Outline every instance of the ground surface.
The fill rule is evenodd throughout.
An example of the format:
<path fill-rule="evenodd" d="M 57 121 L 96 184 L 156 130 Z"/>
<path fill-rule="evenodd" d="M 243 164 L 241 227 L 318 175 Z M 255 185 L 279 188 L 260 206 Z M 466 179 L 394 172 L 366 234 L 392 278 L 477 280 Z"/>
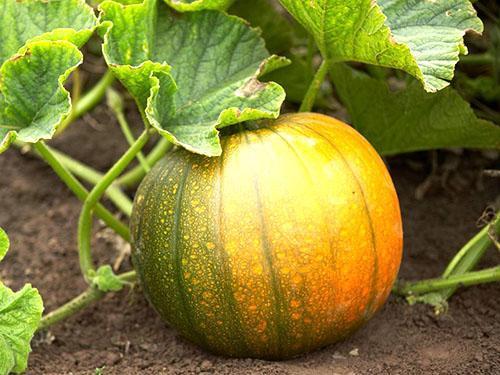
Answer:
<path fill-rule="evenodd" d="M 500 374 L 500 288 L 499 284 L 467 289 L 452 298 L 448 315 L 436 318 L 427 306 L 410 306 L 393 296 L 383 310 L 366 326 L 346 341 L 294 360 L 276 363 L 253 360 L 235 360 L 212 356 L 185 341 L 161 322 L 138 291 L 107 296 L 104 301 L 52 329 L 53 339 L 38 337 L 30 361 L 30 374 L 93 374 L 96 367 L 105 367 L 103 374 L 192 374 L 197 373 L 242 374 Z M 48 311 L 82 291 L 85 286 L 79 272 L 76 250 L 76 225 L 80 205 L 45 164 L 33 157 L 11 150 L 0 157 L 0 225 L 9 232 L 14 246 L 0 268 L 0 278 L 13 288 L 17 288 L 30 281 L 41 291 Z M 477 180 L 481 169 L 489 163 L 473 153 L 457 158 L 448 153 L 448 167 L 458 163 L 459 173 L 452 171 L 445 188 L 436 179 L 422 201 L 415 198 L 415 189 L 430 173 L 426 154 L 390 161 L 391 169 L 401 200 L 405 227 L 405 254 L 400 276 L 407 279 L 437 276 L 451 256 L 476 230 L 475 222 L 488 204 L 492 203 L 500 192 L 497 181 L 491 179 Z M 77 123 L 55 145 L 98 168 L 105 168 L 125 149 L 115 125 L 100 108 L 96 111 L 104 125 L 97 125 L 88 119 Z M 117 255 L 116 245 L 103 234 L 94 242 L 101 261 L 112 261 Z M 500 256 L 492 251 L 483 265 L 497 264 Z M 122 270 L 131 266 L 125 261 Z"/>

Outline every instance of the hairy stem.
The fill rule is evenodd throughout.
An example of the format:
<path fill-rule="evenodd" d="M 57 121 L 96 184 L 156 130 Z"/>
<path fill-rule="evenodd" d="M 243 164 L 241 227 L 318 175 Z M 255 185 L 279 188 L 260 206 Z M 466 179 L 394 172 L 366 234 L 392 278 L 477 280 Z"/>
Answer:
<path fill-rule="evenodd" d="M 145 130 L 135 142 L 127 151 L 113 166 L 94 187 L 87 197 L 83 205 L 79 220 L 78 229 L 78 245 L 81 271 L 87 280 L 90 272 L 95 271 L 91 251 L 92 211 L 106 190 L 116 179 L 130 163 L 147 142 L 149 138 L 149 131 Z"/>
<path fill-rule="evenodd" d="M 326 77 L 328 71 L 329 65 L 327 60 L 323 60 L 310 85 L 302 103 L 299 110 L 301 112 L 310 112 L 313 108 L 314 104 L 315 104 L 318 93 Z"/>
<path fill-rule="evenodd" d="M 106 293 L 99 290 L 96 287 L 92 286 L 82 293 L 70 301 L 53 311 L 43 317 L 37 330 L 41 331 L 79 312 L 94 302 L 104 297 Z M 132 283 L 136 281 L 136 275 L 135 271 L 129 271 L 131 272 L 124 273 L 118 276 L 122 281 Z"/>
<path fill-rule="evenodd" d="M 52 152 L 43 142 L 38 142 L 34 144 L 34 148 L 72 192 L 82 201 L 85 201 L 89 194 L 85 188 Z M 119 220 L 102 205 L 98 204 L 95 209 L 96 214 L 101 219 L 112 229 L 126 241 L 130 242 L 130 233 L 128 227 Z"/>

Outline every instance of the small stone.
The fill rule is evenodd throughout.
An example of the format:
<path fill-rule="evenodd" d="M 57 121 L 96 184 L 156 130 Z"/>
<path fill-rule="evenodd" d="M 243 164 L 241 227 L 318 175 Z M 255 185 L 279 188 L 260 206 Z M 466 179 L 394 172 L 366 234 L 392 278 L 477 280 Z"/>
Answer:
<path fill-rule="evenodd" d="M 359 349 L 357 348 L 355 348 L 349 352 L 349 355 L 353 356 L 357 356 L 355 357 L 359 356 Z"/>
<path fill-rule="evenodd" d="M 202 371 L 206 371 L 212 368 L 213 367 L 213 363 L 212 362 L 208 360 L 203 360 L 200 366 L 200 368 Z"/>

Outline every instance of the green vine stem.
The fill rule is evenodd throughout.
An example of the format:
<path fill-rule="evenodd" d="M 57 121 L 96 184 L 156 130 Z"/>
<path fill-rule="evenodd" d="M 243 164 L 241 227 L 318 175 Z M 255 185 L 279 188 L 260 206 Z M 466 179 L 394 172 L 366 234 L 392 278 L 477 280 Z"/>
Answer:
<path fill-rule="evenodd" d="M 106 293 L 101 291 L 92 285 L 85 291 L 70 301 L 53 311 L 44 316 L 41 321 L 37 331 L 45 330 L 49 327 L 79 312 L 94 302 L 104 297 Z M 131 271 L 117 276 L 125 283 L 136 283 L 136 271 Z"/>
<path fill-rule="evenodd" d="M 103 98 L 106 92 L 106 89 L 113 83 L 115 79 L 111 71 L 109 69 L 95 85 L 87 92 L 76 101 L 71 113 L 61 124 L 58 128 L 57 133 L 61 133 L 63 131 L 74 121 L 88 112 L 96 106 Z"/>
<path fill-rule="evenodd" d="M 86 113 L 96 106 L 103 98 L 106 92 L 106 89 L 113 83 L 115 79 L 113 74 L 109 69 L 101 78 L 97 84 L 90 90 L 81 97 L 78 101 L 72 113 L 73 119 L 79 118 Z"/>
<path fill-rule="evenodd" d="M 329 64 L 327 60 L 323 60 L 312 81 L 310 85 L 302 103 L 299 110 L 301 112 L 310 112 L 313 108 L 314 104 L 315 104 L 318 93 L 326 77 L 329 68 Z"/>
<path fill-rule="evenodd" d="M 469 286 L 500 281 L 500 266 L 489 268 L 489 269 L 450 276 L 447 278 L 440 278 L 425 280 L 417 282 L 403 283 L 400 287 L 396 287 L 396 293 L 405 296 L 420 295 L 438 291 L 441 291 L 450 289 L 455 290 L 460 287 L 465 286 Z"/>
<path fill-rule="evenodd" d="M 80 266 L 84 277 L 88 280 L 91 272 L 95 272 L 91 251 L 92 211 L 106 190 L 116 179 L 130 163 L 147 142 L 150 136 L 149 130 L 147 128 L 126 152 L 101 179 L 88 195 L 83 205 L 79 220 L 78 229 L 78 245 L 80 262 Z"/>
<path fill-rule="evenodd" d="M 493 242 L 489 233 L 500 234 L 500 214 L 497 214 L 492 222 L 486 226 L 461 249 L 449 264 L 443 274 L 442 278 L 448 278 L 455 275 L 461 275 L 466 273 L 473 269 L 479 262 Z M 443 296 L 446 300 L 455 292 L 456 288 L 450 288 L 441 292 Z"/>
<path fill-rule="evenodd" d="M 89 194 L 85 188 L 61 162 L 43 142 L 34 143 L 34 148 L 72 192 L 82 201 L 85 201 Z M 130 233 L 128 227 L 119 220 L 103 206 L 99 204 L 96 207 L 96 214 L 101 219 L 122 238 L 128 242 L 130 242 Z"/>
<path fill-rule="evenodd" d="M 76 102 L 77 104 L 80 99 L 82 90 L 82 82 L 80 74 L 80 68 L 77 68 L 72 74 L 72 83 L 71 96 L 72 104 L 73 102 L 76 107 Z"/>
<path fill-rule="evenodd" d="M 107 103 L 108 107 L 112 110 L 115 115 L 117 119 L 123 134 L 130 147 L 135 141 L 135 139 L 129 125 L 124 112 L 124 104 L 122 96 L 118 92 L 114 90 L 110 87 L 107 91 Z M 136 155 L 140 165 L 147 174 L 151 168 L 144 156 L 142 152 L 140 152 Z"/>
<path fill-rule="evenodd" d="M 491 245 L 491 240 L 488 233 L 492 230 L 497 232 L 500 231 L 500 215 L 496 215 L 496 217 L 491 223 L 486 226 L 463 247 L 457 254 L 449 264 L 443 274 L 444 278 L 448 277 L 455 272 L 461 268 L 460 266 L 464 264 L 467 259 L 467 255 L 474 253 L 482 253 Z"/>
<path fill-rule="evenodd" d="M 95 185 L 103 178 L 103 174 L 97 171 L 83 163 L 70 157 L 67 155 L 57 150 L 50 148 L 54 155 L 56 155 L 65 167 L 76 176 L 89 183 Z M 121 212 L 130 217 L 132 210 L 132 200 L 117 186 L 112 184 L 106 191 L 106 195 L 115 205 Z"/>
<path fill-rule="evenodd" d="M 118 186 L 129 187 L 134 187 L 144 178 L 145 174 L 144 170 L 141 166 L 137 166 L 132 169 L 118 178 L 116 182 Z M 148 165 L 152 166 L 166 154 L 173 146 L 168 140 L 162 137 L 157 143 L 151 152 L 146 156 L 146 160 Z"/>
<path fill-rule="evenodd" d="M 71 157 L 66 154 L 47 145 L 45 146 L 59 161 L 70 172 L 75 176 L 90 184 L 95 185 L 102 179 L 103 174 L 99 172 L 87 165 Z M 112 186 L 106 191 L 106 195 L 110 199 L 121 212 L 128 216 L 131 215 L 133 201 L 117 186 Z M 14 145 L 22 150 L 27 144 L 26 143 L 15 141 Z M 37 150 L 32 154 L 44 159 Z"/>
<path fill-rule="evenodd" d="M 470 272 L 478 263 L 485 253 L 488 248 L 492 245 L 493 241 L 490 235 L 496 235 L 500 234 L 500 216 L 498 213 L 494 220 L 469 241 L 457 254 L 449 264 L 441 278 L 412 282 L 402 283 L 401 285 L 394 288 L 394 293 L 407 296 L 412 295 L 422 295 L 437 291 L 445 301 L 461 286 L 466 286 L 489 282 L 500 281 L 500 269 L 497 267 L 481 271 Z"/>

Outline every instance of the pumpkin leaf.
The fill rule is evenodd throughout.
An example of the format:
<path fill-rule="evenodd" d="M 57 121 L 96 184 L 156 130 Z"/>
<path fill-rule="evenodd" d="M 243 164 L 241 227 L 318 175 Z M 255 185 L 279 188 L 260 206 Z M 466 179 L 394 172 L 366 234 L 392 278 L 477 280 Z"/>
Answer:
<path fill-rule="evenodd" d="M 347 108 L 354 127 L 364 135 L 381 154 L 388 155 L 414 151 L 452 147 L 500 149 L 500 127 L 490 122 L 477 118 L 470 106 L 453 88 L 447 88 L 438 93 L 431 94 L 424 91 L 414 79 L 405 89 L 391 91 L 386 82 L 368 76 L 343 64 L 335 64 L 330 71 L 336 91 Z"/>
<path fill-rule="evenodd" d="M 0 374 L 19 373 L 23 372 L 27 368 L 28 355 L 31 350 L 30 346 L 30 342 L 40 322 L 43 310 L 43 302 L 37 290 L 33 288 L 29 284 L 24 286 L 21 291 L 15 293 L 10 289 L 0 282 Z M 4 258 L 9 246 L 9 241 L 5 232 L 0 227 L 0 261 Z"/>
<path fill-rule="evenodd" d="M 10 246 L 10 242 L 8 237 L 5 231 L 0 227 L 0 261 L 2 261 L 6 254 Z"/>
<path fill-rule="evenodd" d="M 104 41 L 103 50 L 106 61 L 115 74 L 134 97 L 140 109 L 144 111 L 149 121 L 158 132 L 173 143 L 180 145 L 191 151 L 211 156 L 220 155 L 221 149 L 217 129 L 244 121 L 277 117 L 286 95 L 282 87 L 273 82 L 261 83 L 258 78 L 268 72 L 288 64 L 286 59 L 269 55 L 258 32 L 250 27 L 241 19 L 216 11 L 203 11 L 181 14 L 175 13 L 158 0 L 146 0 L 141 4 L 124 6 L 112 1 L 101 3 Z M 133 22 L 140 18 L 143 22 Z"/>
<path fill-rule="evenodd" d="M 468 53 L 462 38 L 467 30 L 482 32 L 483 26 L 469 0 L 450 0 L 434 1 L 420 0 L 406 1 L 384 0 L 354 0 L 350 1 L 340 0 L 280 0 L 286 9 L 313 35 L 324 58 L 332 62 L 355 61 L 404 70 L 418 79 L 428 92 L 435 92 L 449 85 L 449 81 L 453 78 L 455 66 L 461 53 Z"/>
<path fill-rule="evenodd" d="M 196 11 L 208 9 L 224 10 L 228 8 L 235 0 L 164 0 L 167 4 L 176 10 L 181 12 L 192 11 Z"/>
<path fill-rule="evenodd" d="M 50 139 L 63 119 L 71 112 L 71 103 L 69 93 L 64 89 L 63 84 L 69 75 L 82 61 L 83 57 L 81 53 L 72 43 L 65 41 L 37 41 L 31 42 L 12 58 L 6 61 L 0 68 L 0 153 L 4 151 L 16 137 L 23 142 L 34 143 L 42 139 Z"/>
<path fill-rule="evenodd" d="M 0 65 L 17 53 L 27 42 L 37 40 L 66 40 L 80 47 L 90 38 L 97 24 L 97 20 L 91 7 L 86 4 L 84 0 L 46 1 L 38 1 L 0 0 L 0 9 L 2 9 L 0 20 Z"/>
<path fill-rule="evenodd" d="M 115 292 L 119 291 L 123 288 L 125 284 L 113 271 L 110 265 L 106 265 L 99 267 L 95 273 L 95 275 L 91 276 L 91 283 L 98 288 L 101 292 Z"/>
<path fill-rule="evenodd" d="M 0 19 L 0 96 L 0 154 L 17 138 L 25 142 L 36 142 L 42 139 L 50 139 L 61 121 L 69 114 L 71 107 L 68 93 L 62 86 L 68 75 L 82 62 L 82 56 L 76 47 L 81 47 L 91 36 L 97 24 L 97 20 L 92 9 L 82 0 L 53 1 L 32 1 L 0 0 L 0 8 L 2 12 Z"/>
<path fill-rule="evenodd" d="M 20 291 L 15 293 L 0 282 L 0 374 L 7 374 L 11 372 L 20 373 L 26 370 L 29 352 L 31 351 L 30 342 L 40 322 L 43 310 L 43 303 L 38 291 L 29 284 L 24 286 Z"/>

